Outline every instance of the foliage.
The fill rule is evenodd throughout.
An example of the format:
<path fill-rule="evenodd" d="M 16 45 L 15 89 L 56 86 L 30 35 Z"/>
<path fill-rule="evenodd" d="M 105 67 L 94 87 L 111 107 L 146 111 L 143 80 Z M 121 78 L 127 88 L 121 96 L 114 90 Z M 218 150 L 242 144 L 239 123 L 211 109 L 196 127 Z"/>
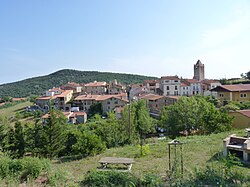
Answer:
<path fill-rule="evenodd" d="M 90 186 L 92 187 L 96 187 L 121 186 L 137 186 L 138 182 L 138 179 L 130 173 L 119 172 L 111 171 L 101 172 L 103 171 L 90 171 L 82 183 L 82 185 Z"/>
<path fill-rule="evenodd" d="M 93 103 L 90 107 L 88 111 L 89 118 L 90 117 L 91 117 L 95 115 L 96 114 L 102 115 L 103 113 L 102 103 Z"/>
<path fill-rule="evenodd" d="M 20 159 L 12 159 L 6 156 L 4 156 L 0 158 L 0 178 L 4 179 L 5 178 L 10 177 L 17 178 L 22 181 L 26 181 L 31 178 L 35 179 L 36 178 L 43 172 L 47 172 L 51 169 L 51 165 L 49 161 L 45 159 L 41 159 L 37 158 L 27 157 Z"/>
<path fill-rule="evenodd" d="M 244 74 L 243 72 L 241 75 L 241 77 L 246 79 L 250 80 L 250 71 L 248 71 L 248 72 Z"/>
<path fill-rule="evenodd" d="M 187 135 L 191 133 L 195 130 L 199 130 L 200 133 L 205 134 L 210 134 L 214 132 L 219 132 L 231 129 L 232 120 L 228 115 L 227 111 L 223 110 L 219 110 L 211 103 L 206 101 L 205 97 L 199 96 L 194 97 L 182 97 L 178 102 L 173 105 L 165 107 L 161 112 L 160 121 L 161 126 L 165 128 L 168 132 L 171 137 L 174 138 L 179 135 L 180 132 L 187 132 Z"/>
<path fill-rule="evenodd" d="M 83 131 L 77 131 L 75 132 L 76 142 L 72 147 L 73 147 L 73 152 L 77 154 L 79 154 L 86 155 L 86 156 L 99 154 L 105 150 L 105 145 L 97 135 L 90 131 L 85 130 Z"/>
<path fill-rule="evenodd" d="M 154 77 L 150 77 L 130 74 L 112 73 L 105 72 L 89 71 L 81 71 L 66 69 L 47 75 L 28 79 L 12 83 L 4 84 L 0 85 L 0 99 L 6 96 L 17 97 L 26 97 L 36 95 L 41 95 L 44 91 L 54 87 L 57 87 L 67 83 L 68 82 L 86 83 L 95 81 L 111 81 L 115 79 L 119 82 L 122 82 L 126 84 L 136 83 L 140 83 L 147 79 L 157 79 Z"/>
<path fill-rule="evenodd" d="M 90 171 L 81 183 L 81 186 L 101 187 L 116 186 L 126 186 L 131 187 L 142 186 L 155 187 L 159 187 L 164 186 L 163 183 L 162 179 L 158 176 L 154 174 L 150 173 L 146 173 L 146 174 L 140 178 L 136 176 L 131 173 L 127 173 L 114 171 L 105 171 L 107 172 L 98 171 L 92 170 L 94 171 Z"/>
<path fill-rule="evenodd" d="M 140 145 L 138 145 L 138 149 L 140 150 L 140 156 L 145 156 L 150 154 L 150 148 L 148 144 L 142 146 Z"/>
<path fill-rule="evenodd" d="M 64 130 L 67 123 L 66 117 L 64 116 L 62 112 L 55 110 L 50 110 L 50 117 L 48 121 L 49 122 L 44 125 L 44 129 L 46 137 L 46 153 L 49 158 L 52 158 L 57 157 L 61 150 L 62 151 L 64 148 L 66 139 L 66 135 Z"/>

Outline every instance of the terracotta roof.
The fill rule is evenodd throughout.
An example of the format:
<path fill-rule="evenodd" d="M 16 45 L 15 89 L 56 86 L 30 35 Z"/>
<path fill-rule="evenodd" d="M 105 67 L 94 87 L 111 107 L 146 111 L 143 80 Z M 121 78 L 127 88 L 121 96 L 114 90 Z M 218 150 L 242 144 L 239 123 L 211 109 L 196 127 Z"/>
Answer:
<path fill-rule="evenodd" d="M 85 95 L 80 95 L 75 98 L 75 100 L 96 100 L 96 98 L 100 95 L 89 95 L 91 94 L 87 95 L 89 94 L 83 94 Z"/>
<path fill-rule="evenodd" d="M 199 83 L 201 82 L 196 79 L 184 79 L 184 81 L 185 81 L 192 84 L 193 83 Z"/>
<path fill-rule="evenodd" d="M 88 83 L 83 86 L 88 87 L 93 87 L 96 86 L 94 87 L 99 86 L 105 86 L 108 84 L 105 82 L 90 82 L 92 83 Z"/>
<path fill-rule="evenodd" d="M 210 90 L 213 91 L 228 91 L 232 92 L 243 91 L 241 92 L 246 91 L 250 91 L 250 84 L 237 84 L 233 85 L 224 85 L 218 86 L 215 88 Z"/>
<path fill-rule="evenodd" d="M 55 96 L 42 96 L 37 98 L 36 100 L 45 100 L 56 99 L 57 97 L 57 95 L 53 95 Z"/>
<path fill-rule="evenodd" d="M 178 98 L 179 100 L 181 96 L 165 96 L 166 98 L 170 98 L 178 100 Z"/>
<path fill-rule="evenodd" d="M 145 83 L 160 83 L 160 80 L 156 79 L 154 80 L 144 80 Z"/>
<path fill-rule="evenodd" d="M 250 118 L 250 110 L 238 110 L 240 111 L 236 111 L 247 117 Z"/>
<path fill-rule="evenodd" d="M 1 106 L 5 105 L 5 103 L 0 103 L 0 107 Z"/>
<path fill-rule="evenodd" d="M 126 93 L 121 93 L 123 94 L 107 95 L 88 95 L 84 94 L 86 95 L 81 95 L 75 98 L 75 100 L 90 100 L 103 101 L 111 98 L 115 98 L 125 101 L 127 101 L 127 97 Z"/>
<path fill-rule="evenodd" d="M 188 84 L 182 83 L 181 86 L 185 87 L 186 86 L 190 86 Z"/>
<path fill-rule="evenodd" d="M 49 92 L 58 91 L 62 91 L 62 89 L 58 87 L 56 87 L 48 90 Z"/>
<path fill-rule="evenodd" d="M 61 94 L 55 96 L 58 97 L 64 97 L 71 93 L 73 93 L 73 90 L 66 90 L 61 93 Z"/>
<path fill-rule="evenodd" d="M 166 80 L 180 80 L 178 76 L 177 75 L 175 76 L 162 76 L 161 79 Z"/>
<path fill-rule="evenodd" d="M 151 100 L 156 100 L 162 98 L 164 98 L 164 96 L 153 94 L 149 94 L 142 96 L 139 98 Z"/>

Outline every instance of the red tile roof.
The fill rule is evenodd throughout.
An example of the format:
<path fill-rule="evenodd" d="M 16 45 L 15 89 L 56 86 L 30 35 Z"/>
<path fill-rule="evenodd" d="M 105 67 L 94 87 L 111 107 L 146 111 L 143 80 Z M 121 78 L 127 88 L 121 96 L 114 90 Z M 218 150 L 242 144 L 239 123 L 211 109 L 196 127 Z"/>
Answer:
<path fill-rule="evenodd" d="M 153 94 L 146 94 L 148 95 L 144 95 L 140 97 L 142 99 L 155 100 L 162 98 L 164 98 L 164 96 Z"/>
<path fill-rule="evenodd" d="M 166 80 L 180 80 L 178 76 L 177 75 L 175 76 L 162 76 L 161 79 Z"/>
<path fill-rule="evenodd" d="M 144 80 L 145 83 L 160 83 L 160 80 L 156 79 L 157 80 Z"/>
<path fill-rule="evenodd" d="M 73 93 L 73 90 L 66 90 L 61 93 L 61 94 L 55 96 L 58 97 L 66 97 L 68 94 Z"/>
<path fill-rule="evenodd" d="M 79 95 L 79 96 L 74 99 L 76 100 L 91 100 L 102 101 L 112 98 L 121 99 L 119 100 L 127 101 L 127 97 L 126 93 L 121 93 L 123 94 L 107 95 L 89 95 L 83 94 L 85 95 Z"/>
<path fill-rule="evenodd" d="M 98 87 L 96 86 L 102 87 L 107 85 L 107 83 L 105 82 L 90 82 L 92 83 L 88 83 L 83 86 L 88 87 Z"/>
<path fill-rule="evenodd" d="M 250 84 L 237 84 L 233 85 L 224 85 L 218 86 L 215 88 L 210 90 L 213 91 L 228 91 L 233 92 L 242 91 L 240 92 L 246 91 L 250 91 Z"/>
<path fill-rule="evenodd" d="M 196 79 L 184 79 L 184 81 L 185 81 L 192 84 L 193 83 L 199 83 L 201 82 Z"/>

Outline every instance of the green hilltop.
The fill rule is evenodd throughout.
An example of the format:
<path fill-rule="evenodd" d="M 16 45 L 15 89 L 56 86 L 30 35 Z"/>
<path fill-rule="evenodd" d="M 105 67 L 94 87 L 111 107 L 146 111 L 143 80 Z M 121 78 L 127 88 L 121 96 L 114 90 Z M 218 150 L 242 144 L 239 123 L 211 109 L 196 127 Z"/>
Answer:
<path fill-rule="evenodd" d="M 48 75 L 31 78 L 20 81 L 0 85 L 0 98 L 5 96 L 16 97 L 27 97 L 33 95 L 41 95 L 44 91 L 53 87 L 57 87 L 68 82 L 85 83 L 91 82 L 96 80 L 97 81 L 110 81 L 114 79 L 125 84 L 137 83 L 141 83 L 147 79 L 155 79 L 156 77 L 145 76 L 139 75 L 120 73 L 101 72 L 95 71 L 82 71 L 67 69 L 63 69 Z"/>

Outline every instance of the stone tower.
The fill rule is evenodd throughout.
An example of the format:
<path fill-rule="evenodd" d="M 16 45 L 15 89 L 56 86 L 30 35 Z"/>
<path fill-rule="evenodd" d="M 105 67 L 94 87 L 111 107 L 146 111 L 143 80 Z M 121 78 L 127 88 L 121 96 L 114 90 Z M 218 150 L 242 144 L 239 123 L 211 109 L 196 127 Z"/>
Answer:
<path fill-rule="evenodd" d="M 193 78 L 198 80 L 200 81 L 205 79 L 204 67 L 204 63 L 203 65 L 199 59 L 196 64 L 194 66 L 194 76 Z"/>

